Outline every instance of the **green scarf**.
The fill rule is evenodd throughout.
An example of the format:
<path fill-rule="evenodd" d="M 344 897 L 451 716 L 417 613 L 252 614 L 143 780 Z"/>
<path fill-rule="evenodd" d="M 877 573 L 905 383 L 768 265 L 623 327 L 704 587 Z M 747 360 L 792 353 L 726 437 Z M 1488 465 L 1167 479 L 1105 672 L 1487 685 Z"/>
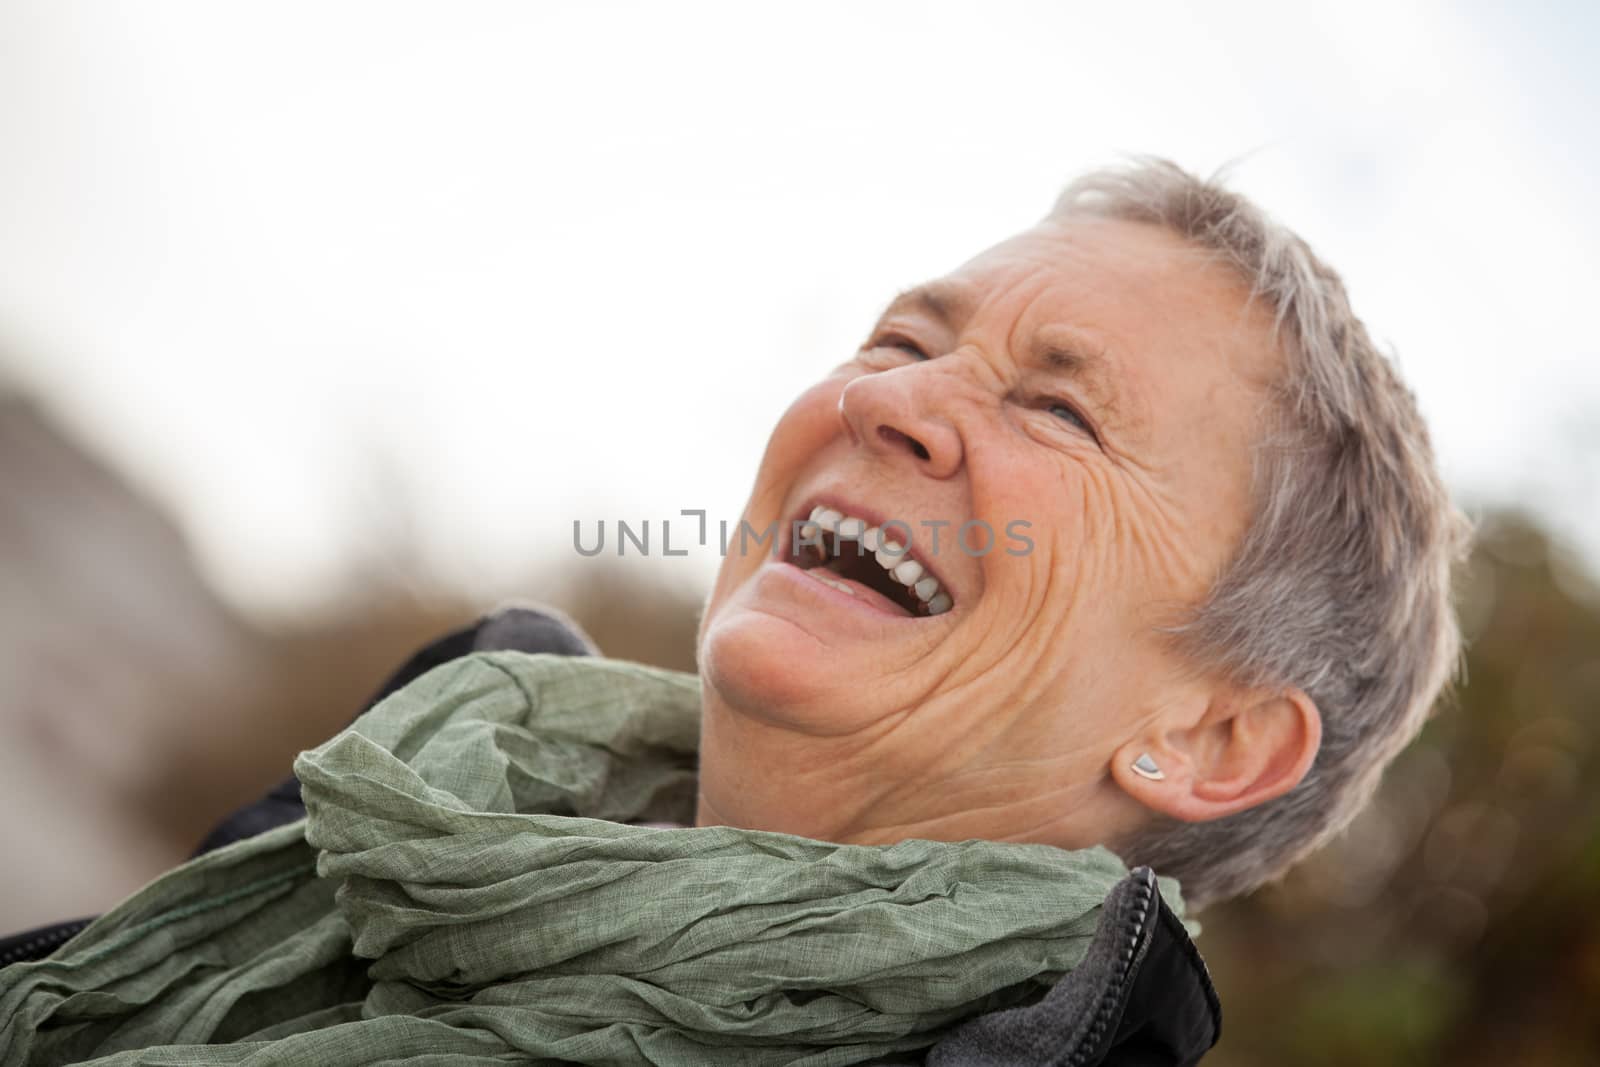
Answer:
<path fill-rule="evenodd" d="M 307 819 L 209 853 L 163 875 L 91 925 L 49 959 L 0 970 L 0 1063 L 281 1064 L 500 1062 L 717 1065 L 851 1065 L 923 1048 L 971 1015 L 1036 1000 L 1083 956 L 1107 890 L 1127 872 L 1110 852 L 976 841 L 853 846 L 732 828 L 657 829 L 627 822 L 692 822 L 700 692 L 695 677 L 618 662 L 492 652 L 443 665 L 377 705 L 341 735 L 297 759 Z"/>

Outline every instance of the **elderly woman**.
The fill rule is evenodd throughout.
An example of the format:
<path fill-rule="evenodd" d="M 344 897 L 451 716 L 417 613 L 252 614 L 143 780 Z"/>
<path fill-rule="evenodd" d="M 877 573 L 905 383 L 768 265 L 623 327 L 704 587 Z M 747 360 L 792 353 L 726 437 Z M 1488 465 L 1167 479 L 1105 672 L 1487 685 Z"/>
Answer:
<path fill-rule="evenodd" d="M 1429 712 L 1458 651 L 1447 585 L 1463 525 L 1443 492 L 1413 400 L 1352 313 L 1339 280 L 1303 243 L 1238 196 L 1157 161 L 1079 179 L 1041 224 L 891 302 L 859 351 L 796 401 L 777 425 L 699 628 L 699 678 L 588 657 L 527 654 L 584 650 L 545 616 L 506 614 L 430 648 L 352 728 L 296 761 L 297 783 L 242 819 L 254 831 L 163 876 L 42 959 L 0 971 L 0 1058 L 8 1063 L 563 1062 L 622 1064 L 1192 1064 L 1217 1040 L 1217 1001 L 1179 915 L 1274 878 L 1350 819 Z"/>

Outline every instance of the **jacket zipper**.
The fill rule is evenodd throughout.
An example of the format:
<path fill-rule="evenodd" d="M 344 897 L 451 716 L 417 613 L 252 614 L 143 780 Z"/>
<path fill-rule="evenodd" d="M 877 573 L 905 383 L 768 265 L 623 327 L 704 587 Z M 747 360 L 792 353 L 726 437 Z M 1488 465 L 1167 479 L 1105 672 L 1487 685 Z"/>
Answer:
<path fill-rule="evenodd" d="M 1155 890 L 1155 874 L 1147 867 L 1137 872 L 1141 882 L 1136 888 L 1136 900 L 1134 908 L 1125 921 L 1121 931 L 1123 935 L 1121 959 L 1116 973 L 1103 994 L 1089 1029 L 1069 1060 L 1070 1067 L 1088 1067 L 1090 1054 L 1098 1048 L 1115 1012 L 1121 1003 L 1145 929 L 1151 913 Z"/>
<path fill-rule="evenodd" d="M 0 967 L 7 966 L 15 962 L 35 960 L 53 951 L 86 927 L 91 920 L 82 919 L 56 925 L 0 954 Z"/>

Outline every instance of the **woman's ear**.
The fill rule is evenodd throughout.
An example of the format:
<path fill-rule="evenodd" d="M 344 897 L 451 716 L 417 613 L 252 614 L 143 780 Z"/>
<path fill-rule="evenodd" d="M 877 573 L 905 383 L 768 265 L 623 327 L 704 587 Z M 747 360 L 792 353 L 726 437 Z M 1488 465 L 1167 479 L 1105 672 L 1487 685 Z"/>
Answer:
<path fill-rule="evenodd" d="M 1305 777 L 1315 758 L 1321 739 L 1320 715 L 1314 703 L 1301 690 L 1232 690 L 1218 693 L 1199 720 L 1190 724 L 1153 722 L 1141 735 L 1114 754 L 1111 775 L 1122 789 L 1146 807 L 1176 819 L 1191 822 L 1209 821 L 1249 809 L 1289 792 Z"/>

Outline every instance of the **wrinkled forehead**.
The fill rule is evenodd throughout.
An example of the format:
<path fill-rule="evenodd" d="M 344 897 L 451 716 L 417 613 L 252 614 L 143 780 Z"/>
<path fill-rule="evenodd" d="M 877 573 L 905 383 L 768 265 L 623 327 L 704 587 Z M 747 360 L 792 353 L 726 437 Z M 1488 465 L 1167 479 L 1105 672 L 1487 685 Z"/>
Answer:
<path fill-rule="evenodd" d="M 1015 289 L 1055 290 L 1050 295 L 1083 302 L 1086 313 L 1093 304 L 1138 301 L 1145 309 L 1192 310 L 1219 314 L 1231 321 L 1252 305 L 1249 282 L 1217 253 L 1156 224 L 1087 217 L 1048 219 L 983 250 L 935 282 L 966 299 L 965 309 Z"/>
<path fill-rule="evenodd" d="M 899 295 L 888 312 L 929 317 L 954 332 L 978 335 L 1017 350 L 1033 345 L 1041 334 L 1073 337 L 1102 354 L 1114 370 L 1132 384 L 1168 374 L 1179 364 L 1187 376 L 1266 387 L 1281 374 L 1282 360 L 1270 307 L 1254 296 L 1242 275 L 1220 256 L 1158 225 L 1095 218 L 1051 219 L 984 250 L 949 273 Z"/>

